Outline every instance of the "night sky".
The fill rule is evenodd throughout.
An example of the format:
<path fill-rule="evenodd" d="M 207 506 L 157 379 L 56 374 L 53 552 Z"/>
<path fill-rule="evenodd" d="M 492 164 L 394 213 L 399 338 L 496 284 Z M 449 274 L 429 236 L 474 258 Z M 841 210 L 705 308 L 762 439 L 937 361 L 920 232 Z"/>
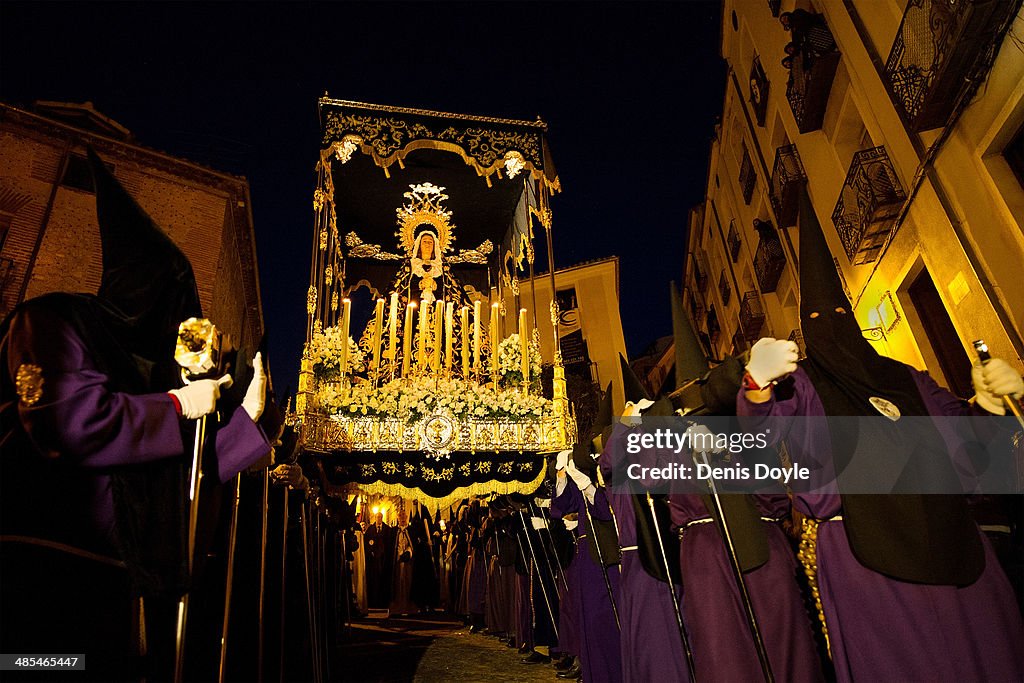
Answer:
<path fill-rule="evenodd" d="M 140 144 L 247 177 L 250 182 L 263 302 L 277 391 L 295 383 L 304 334 L 309 255 L 312 242 L 314 167 L 319 151 L 317 99 L 326 92 L 340 99 L 533 120 L 539 115 L 548 123 L 550 145 L 564 191 L 553 200 L 556 267 L 616 254 L 621 257 L 621 312 L 629 353 L 634 357 L 656 338 L 671 332 L 667 281 L 680 278 L 685 250 L 686 209 L 703 200 L 712 130 L 722 105 L 726 68 L 719 55 L 721 6 L 719 2 L 629 3 L 564 2 L 380 3 L 19 3 L 6 0 L 0 6 L 0 101 L 21 106 L 36 100 L 92 101 L 98 110 L 132 130 Z"/>

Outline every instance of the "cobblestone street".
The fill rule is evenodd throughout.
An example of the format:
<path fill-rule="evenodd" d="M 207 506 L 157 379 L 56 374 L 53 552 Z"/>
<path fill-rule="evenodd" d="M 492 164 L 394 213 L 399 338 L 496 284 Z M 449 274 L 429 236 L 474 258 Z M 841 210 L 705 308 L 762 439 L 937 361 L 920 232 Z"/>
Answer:
<path fill-rule="evenodd" d="M 512 683 L 556 682 L 555 671 L 550 664 L 525 665 L 520 662 L 522 656 L 493 637 L 469 633 L 467 627 L 442 615 L 436 616 L 379 620 L 364 620 L 353 623 L 352 630 L 340 647 L 341 661 L 334 669 L 342 673 L 338 680 L 366 683 L 412 681 L 426 683 L 436 681 L 496 681 Z"/>

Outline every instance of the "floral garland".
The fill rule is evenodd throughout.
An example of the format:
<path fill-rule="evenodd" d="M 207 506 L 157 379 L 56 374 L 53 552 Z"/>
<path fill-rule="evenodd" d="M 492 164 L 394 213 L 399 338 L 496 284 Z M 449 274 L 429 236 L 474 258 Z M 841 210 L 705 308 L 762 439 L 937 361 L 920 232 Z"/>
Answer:
<path fill-rule="evenodd" d="M 518 387 L 523 383 L 522 362 L 522 353 L 519 333 L 514 333 L 499 343 L 498 356 L 499 382 L 503 387 Z M 530 384 L 532 388 L 540 384 L 542 359 L 539 346 L 536 340 L 532 340 L 529 346 L 530 374 Z"/>
<path fill-rule="evenodd" d="M 343 347 L 343 335 L 341 329 L 335 325 L 314 334 L 308 349 L 308 353 L 313 362 L 313 371 L 316 378 L 321 381 L 330 381 L 338 379 L 341 374 L 341 354 Z M 350 336 L 348 340 L 348 353 L 347 372 L 353 373 L 365 371 L 365 354 Z"/>
<path fill-rule="evenodd" d="M 421 377 L 407 380 L 397 379 L 377 387 L 367 382 L 358 383 L 349 388 L 328 384 L 320 387 L 318 394 L 321 407 L 332 416 L 384 416 L 397 418 L 411 424 L 430 414 L 443 413 L 455 418 L 470 419 L 500 419 L 514 421 L 537 419 L 552 411 L 552 402 L 542 396 L 477 384 L 457 378 Z"/>

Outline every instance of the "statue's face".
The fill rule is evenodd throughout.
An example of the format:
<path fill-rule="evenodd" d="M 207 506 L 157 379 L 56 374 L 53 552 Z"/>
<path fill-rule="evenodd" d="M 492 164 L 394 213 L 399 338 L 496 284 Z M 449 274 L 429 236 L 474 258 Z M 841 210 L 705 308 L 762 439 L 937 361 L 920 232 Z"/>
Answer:
<path fill-rule="evenodd" d="M 420 241 L 420 258 L 424 260 L 433 260 L 435 242 L 433 236 L 429 234 L 424 234 Z"/>

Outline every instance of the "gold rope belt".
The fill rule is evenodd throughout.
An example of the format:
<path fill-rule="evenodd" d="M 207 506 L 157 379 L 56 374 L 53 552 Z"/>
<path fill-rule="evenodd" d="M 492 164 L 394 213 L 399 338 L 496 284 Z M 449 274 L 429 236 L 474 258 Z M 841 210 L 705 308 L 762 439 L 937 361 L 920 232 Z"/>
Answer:
<path fill-rule="evenodd" d="M 691 520 L 684 525 L 684 526 L 677 529 L 677 533 L 680 539 L 682 539 L 686 530 L 693 526 L 710 523 L 714 522 L 714 518 L 709 517 Z M 780 523 L 784 518 L 772 518 L 761 515 L 760 520 L 767 523 Z"/>

